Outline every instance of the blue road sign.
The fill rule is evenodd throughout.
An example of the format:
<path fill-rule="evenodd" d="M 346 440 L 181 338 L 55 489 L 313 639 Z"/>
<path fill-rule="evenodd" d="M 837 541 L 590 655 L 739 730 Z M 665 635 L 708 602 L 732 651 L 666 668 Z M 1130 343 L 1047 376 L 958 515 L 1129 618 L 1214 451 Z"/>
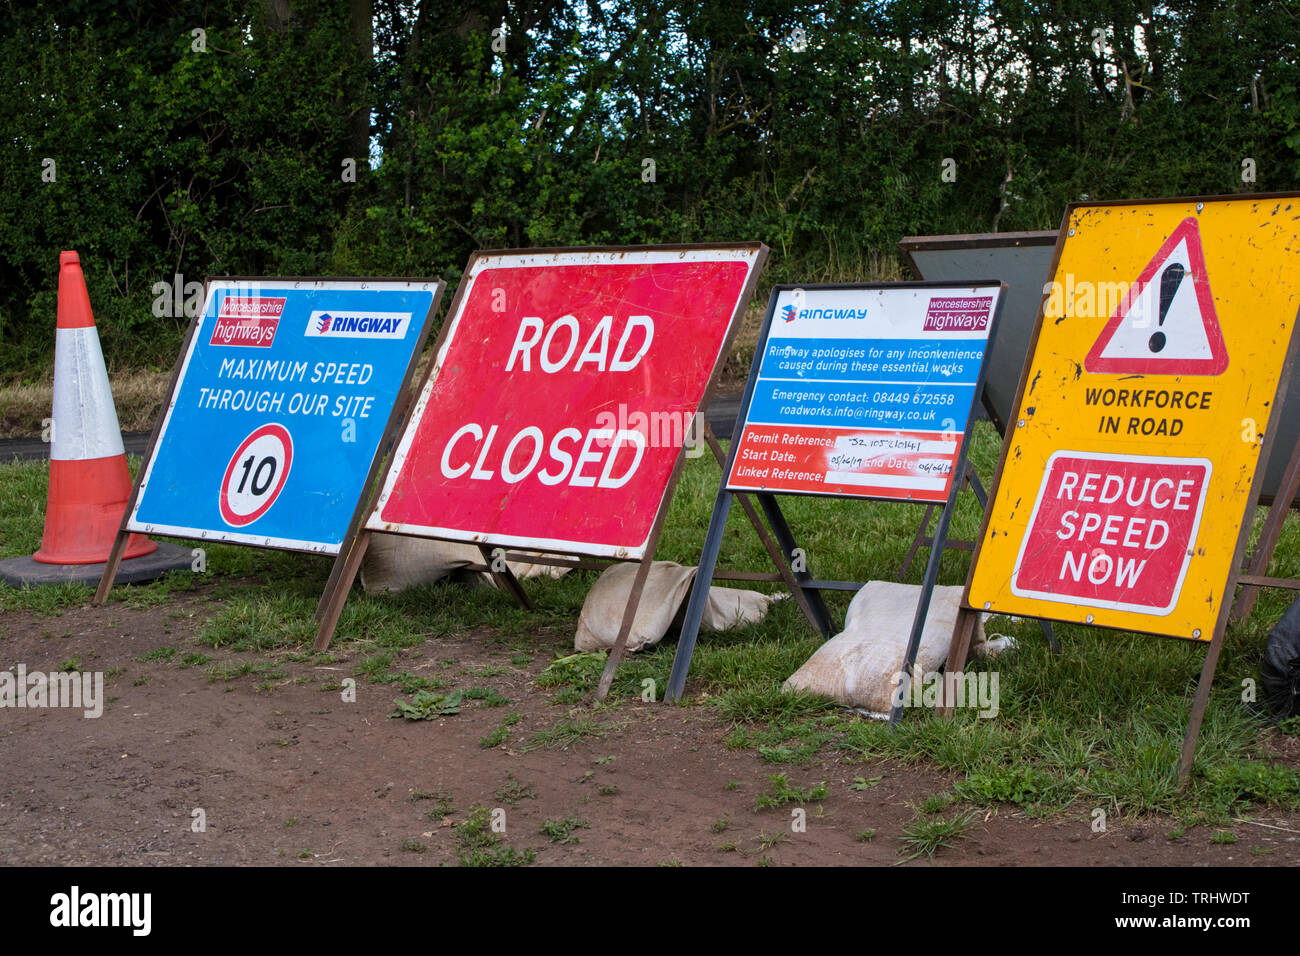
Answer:
<path fill-rule="evenodd" d="M 367 483 L 397 401 L 407 384 L 444 286 L 440 280 L 237 279 L 209 282 L 202 314 L 195 322 L 160 432 L 145 468 L 127 530 L 337 555 Z"/>
<path fill-rule="evenodd" d="M 998 311 L 1002 291 L 999 283 L 932 284 L 889 284 L 779 288 L 759 343 L 757 368 L 751 376 L 742 406 L 730 490 L 836 495 L 941 503 L 947 501 L 980 384 L 985 353 Z"/>

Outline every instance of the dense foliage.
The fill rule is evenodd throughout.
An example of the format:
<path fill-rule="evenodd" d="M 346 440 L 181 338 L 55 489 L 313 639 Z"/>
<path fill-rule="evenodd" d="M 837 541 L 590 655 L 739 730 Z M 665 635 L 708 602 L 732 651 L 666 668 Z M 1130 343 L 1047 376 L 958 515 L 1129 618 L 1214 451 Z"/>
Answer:
<path fill-rule="evenodd" d="M 767 279 L 865 278 L 893 272 L 896 243 L 905 234 L 1054 228 L 1069 200 L 1293 189 L 1300 180 L 1300 10 L 1294 2 L 1183 0 L 1159 4 L 1113 0 L 902 0 L 898 2 L 499 0 L 229 0 L 187 4 L 139 0 L 9 3 L 0 34 L 0 377 L 30 377 L 49 367 L 58 250 L 80 250 L 110 366 L 171 363 L 186 319 L 155 315 L 156 283 L 215 274 L 442 275 L 453 281 L 472 249 L 532 245 L 762 239 L 774 249 Z"/>

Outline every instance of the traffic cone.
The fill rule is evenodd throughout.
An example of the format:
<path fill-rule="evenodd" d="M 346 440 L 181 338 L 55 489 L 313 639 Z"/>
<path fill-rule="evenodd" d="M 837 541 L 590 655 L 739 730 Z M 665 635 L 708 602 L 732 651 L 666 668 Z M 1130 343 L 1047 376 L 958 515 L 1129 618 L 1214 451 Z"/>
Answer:
<path fill-rule="evenodd" d="M 117 416 L 78 254 L 72 250 L 60 254 L 53 408 L 48 496 L 42 544 L 31 559 L 42 564 L 80 565 L 106 562 L 123 518 L 132 485 Z M 131 534 L 124 556 L 126 560 L 155 552 L 157 545 L 143 535 Z"/>

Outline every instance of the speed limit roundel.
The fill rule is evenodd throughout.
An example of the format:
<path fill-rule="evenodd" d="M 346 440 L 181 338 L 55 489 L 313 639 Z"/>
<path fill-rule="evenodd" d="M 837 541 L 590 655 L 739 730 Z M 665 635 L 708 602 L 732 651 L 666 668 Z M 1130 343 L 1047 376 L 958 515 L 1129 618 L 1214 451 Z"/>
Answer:
<path fill-rule="evenodd" d="M 268 511 L 283 488 L 289 473 L 293 455 L 292 441 L 287 430 L 281 425 L 272 423 L 261 426 L 248 435 L 238 447 L 226 468 L 220 489 L 219 508 L 224 522 L 237 527 L 251 524 Z"/>

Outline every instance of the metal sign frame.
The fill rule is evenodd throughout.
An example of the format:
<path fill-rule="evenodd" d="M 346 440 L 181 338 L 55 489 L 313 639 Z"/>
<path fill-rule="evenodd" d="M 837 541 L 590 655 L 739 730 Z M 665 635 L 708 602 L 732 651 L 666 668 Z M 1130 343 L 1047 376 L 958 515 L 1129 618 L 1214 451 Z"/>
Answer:
<path fill-rule="evenodd" d="M 780 544 L 785 566 L 794 569 L 795 539 L 777 501 L 775 493 L 908 504 L 896 497 L 839 493 L 743 491 L 731 489 L 730 478 L 759 380 L 780 293 L 797 290 L 933 290 L 980 289 L 997 290 L 997 299 L 989 317 L 988 331 L 949 483 L 927 565 L 901 672 L 911 676 L 946 544 L 947 531 L 958 496 L 968 476 L 968 452 L 976 405 L 983 390 L 987 361 L 997 335 L 1007 284 L 998 280 L 971 280 L 961 283 L 936 281 L 781 285 L 773 286 L 738 414 L 737 426 L 724 461 L 718 490 L 665 695 L 665 701 L 681 700 L 719 554 L 733 498 L 739 498 L 748 513 L 753 513 L 746 496 L 751 495 L 758 500 Z M 863 583 L 815 579 L 806 569 L 795 572 L 796 586 L 791 589 L 800 606 L 814 609 L 809 618 L 826 639 L 831 636 L 830 616 L 821 595 L 821 590 L 858 590 Z M 891 711 L 890 724 L 897 723 L 902 708 L 896 705 Z"/>
<path fill-rule="evenodd" d="M 919 280 L 950 281 L 945 278 L 926 275 L 917 259 L 917 254 L 1014 248 L 1054 247 L 1058 234 L 1056 230 L 962 235 L 912 236 L 903 238 L 898 245 L 900 256 L 907 270 Z M 980 400 L 984 411 L 997 428 L 1000 435 L 1005 433 L 1009 410 L 999 408 L 992 394 L 991 386 L 996 385 L 997 365 L 994 354 L 1014 349 L 1023 339 L 1017 335 L 1017 311 L 1009 307 L 1003 319 L 1003 333 L 1000 345 L 990 352 L 989 373 Z M 998 271 L 980 263 L 965 274 L 993 274 Z M 1014 296 L 1018 286 L 1005 276 L 996 277 L 1008 283 L 1008 298 Z M 1036 288 L 1035 300 L 1041 297 L 1041 281 Z M 1032 332 L 1032 316 L 1025 331 Z M 1024 363 L 1022 358 L 1014 363 L 1017 368 Z"/>
<path fill-rule="evenodd" d="M 701 415 L 713 394 L 770 250 L 760 242 L 596 247 L 554 247 L 531 249 L 478 251 L 471 255 L 463 275 L 470 276 L 478 260 L 513 256 L 532 260 L 571 254 L 616 256 L 629 253 L 724 253 L 731 250 L 750 258 L 749 273 L 738 296 L 695 415 Z M 542 546 L 557 553 L 601 557 L 614 561 L 634 560 L 639 564 L 614 646 L 609 653 L 596 695 L 599 700 L 607 694 L 625 647 L 678 480 L 686 458 L 687 445 L 683 440 L 662 491 L 641 557 L 634 558 L 554 542 Z M 376 487 L 365 503 L 365 515 L 342 545 L 317 609 L 318 628 L 314 646 L 320 651 L 328 647 L 349 591 L 368 548 L 371 535 L 378 532 L 368 525 L 379 516 L 381 490 Z M 593 568 L 609 566 L 581 560 L 561 561 L 519 551 L 519 540 L 501 540 L 491 535 L 476 535 L 473 543 L 479 547 L 489 574 L 526 610 L 533 606 L 514 575 L 493 557 L 523 562 Z M 465 303 L 469 282 L 460 282 L 434 347 L 435 361 L 430 363 L 420 384 L 417 399 L 406 408 L 397 437 L 399 448 L 411 431 L 419 401 L 427 395 Z M 463 538 L 409 533 L 405 536 L 465 542 Z M 395 465 L 390 461 L 385 474 L 393 471 Z"/>
<path fill-rule="evenodd" d="M 952 281 L 926 275 L 917 259 L 918 254 L 1015 248 L 1054 247 L 1058 233 L 1052 230 L 961 235 L 911 236 L 899 241 L 899 253 L 906 268 L 917 280 Z M 1032 317 L 1023 336 L 1017 334 L 1020 311 L 1007 304 L 1002 319 L 1002 334 L 998 342 L 991 344 L 984 386 L 979 396 L 982 408 L 1002 438 L 1005 434 L 1008 411 L 999 408 L 994 396 L 994 388 L 997 384 L 997 355 L 1015 347 L 1015 343 L 1027 339 L 1032 332 Z M 927 532 L 937 506 L 928 504 L 900 570 L 898 581 L 904 580 L 919 548 L 933 546 L 936 540 Z M 968 469 L 967 479 L 983 508 L 987 504 L 987 493 L 972 469 Z M 945 547 L 955 550 L 973 551 L 975 542 L 967 539 L 947 539 Z M 1049 624 L 1043 621 L 1041 627 L 1053 653 L 1059 653 L 1059 646 Z M 1008 299 L 1015 297 L 1019 287 L 1005 276 L 997 276 L 1008 285 Z M 997 271 L 987 269 L 983 262 L 971 267 L 971 274 Z M 1023 364 L 1023 355 L 1015 364 L 1018 370 Z M 1036 296 L 1041 299 L 1041 282 Z"/>
<path fill-rule="evenodd" d="M 1247 550 L 1251 528 L 1251 512 L 1257 505 L 1283 412 L 1282 408 L 1300 344 L 1300 310 L 1296 311 L 1284 357 L 1249 490 L 1244 500 L 1233 557 L 1222 591 L 1219 613 L 1207 649 L 1191 710 L 1178 766 L 1178 781 L 1184 785 L 1189 778 L 1197 742 L 1237 586 L 1243 581 L 1242 560 Z M 1200 204 L 1283 200 L 1300 201 L 1300 193 L 1251 194 L 1074 203 L 1067 205 L 1060 228 L 1048 281 L 1055 279 L 1076 210 L 1094 208 Z M 958 668 L 965 665 L 976 623 L 984 610 L 970 605 L 971 587 L 992 516 L 992 507 L 985 511 L 955 625 L 947 665 Z M 1034 363 L 1044 319 L 1047 296 L 1043 294 L 1017 391 L 1012 420 L 1020 420 L 1029 375 Z M 1274 535 L 1262 537 L 1254 561 L 1266 564 L 1288 508 L 1276 501 L 1270 506 L 1269 523 L 1274 525 Z M 1293 500 L 1296 486 L 1300 486 L 1300 446 L 1298 444 L 1287 469 L 1282 502 Z M 1004 441 L 990 493 L 990 501 L 996 501 L 1013 443 L 1009 437 Z M 1300 582 L 1245 576 L 1246 582 L 1260 586 L 1277 586 L 1300 590 Z M 1044 620 L 1063 620 L 1017 610 L 1018 616 Z M 953 701 L 945 700 L 945 713 L 952 714 Z"/>
<path fill-rule="evenodd" d="M 137 506 L 145 478 L 153 461 L 166 424 L 178 399 L 184 372 L 196 346 L 195 337 L 203 323 L 214 284 L 233 284 L 257 287 L 272 287 L 303 283 L 338 282 L 401 284 L 413 287 L 424 285 L 432 294 L 429 308 L 421 321 L 406 367 L 403 371 L 389 415 L 373 452 L 359 498 L 340 548 L 346 543 L 360 517 L 361 505 L 368 497 L 383 458 L 394 437 L 394 430 L 410 401 L 410 385 L 445 290 L 445 280 L 434 278 L 383 277 L 258 276 L 210 276 L 204 282 L 204 309 L 192 318 L 169 380 L 166 399 L 155 422 L 114 542 L 92 604 L 101 605 L 105 602 L 116 578 L 131 532 L 128 526 Z M 223 543 L 302 553 L 322 553 L 318 550 L 292 546 L 276 540 L 242 540 L 249 536 L 231 537 L 178 534 L 169 530 L 166 535 L 191 540 Z"/>

